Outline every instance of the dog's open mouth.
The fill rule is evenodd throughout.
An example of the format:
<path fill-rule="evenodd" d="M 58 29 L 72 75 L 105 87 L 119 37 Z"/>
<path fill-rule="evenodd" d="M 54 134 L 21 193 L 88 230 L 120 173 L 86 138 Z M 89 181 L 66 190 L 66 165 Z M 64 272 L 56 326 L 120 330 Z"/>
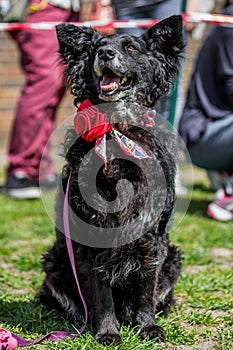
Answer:
<path fill-rule="evenodd" d="M 110 96 L 119 91 L 123 91 L 128 89 L 130 88 L 132 83 L 132 79 L 128 77 L 124 76 L 120 76 L 113 72 L 112 70 L 108 69 L 104 69 L 103 74 L 100 81 L 100 86 L 102 94 Z"/>

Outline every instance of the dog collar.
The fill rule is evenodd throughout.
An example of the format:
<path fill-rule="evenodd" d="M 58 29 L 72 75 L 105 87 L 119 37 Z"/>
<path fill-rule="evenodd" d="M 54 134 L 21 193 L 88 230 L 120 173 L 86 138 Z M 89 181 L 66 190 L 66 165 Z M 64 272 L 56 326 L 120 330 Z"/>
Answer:
<path fill-rule="evenodd" d="M 113 127 L 108 121 L 107 115 L 101 112 L 97 107 L 92 104 L 90 100 L 86 100 L 81 103 L 77 111 L 77 114 L 74 119 L 74 125 L 75 129 L 78 134 L 82 134 L 82 138 L 90 142 L 95 142 L 95 153 L 104 161 L 105 169 L 107 168 L 106 136 L 107 133 L 115 140 L 126 155 L 139 159 L 152 158 L 145 150 L 134 141 L 129 138 Z M 148 110 L 144 119 L 140 123 L 141 126 L 148 126 L 150 127 L 155 125 L 154 118 L 156 114 L 156 110 Z"/>

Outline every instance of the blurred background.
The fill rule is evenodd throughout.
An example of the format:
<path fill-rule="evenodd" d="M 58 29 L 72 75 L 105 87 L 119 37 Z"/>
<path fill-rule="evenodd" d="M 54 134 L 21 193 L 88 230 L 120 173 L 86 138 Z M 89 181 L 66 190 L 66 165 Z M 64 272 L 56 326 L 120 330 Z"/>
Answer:
<path fill-rule="evenodd" d="M 6 153 L 11 125 L 13 119 L 17 101 L 20 93 L 21 87 L 24 81 L 24 76 L 21 71 L 19 64 L 18 51 L 14 41 L 10 39 L 7 32 L 0 30 L 0 161 L 1 171 L 3 171 L 6 163 Z M 210 25 L 206 25 L 202 23 L 195 30 L 190 38 L 186 49 L 185 66 L 184 78 L 185 80 L 185 90 L 187 86 L 196 54 L 199 48 L 201 43 L 209 29 Z M 74 113 L 75 109 L 73 105 L 73 98 L 68 92 L 59 107 L 56 122 L 57 124 L 69 117 Z M 224 0 L 206 0 L 203 4 L 202 12 L 220 13 Z M 93 0 L 83 0 L 82 5 L 81 21 L 90 20 L 93 15 Z"/>

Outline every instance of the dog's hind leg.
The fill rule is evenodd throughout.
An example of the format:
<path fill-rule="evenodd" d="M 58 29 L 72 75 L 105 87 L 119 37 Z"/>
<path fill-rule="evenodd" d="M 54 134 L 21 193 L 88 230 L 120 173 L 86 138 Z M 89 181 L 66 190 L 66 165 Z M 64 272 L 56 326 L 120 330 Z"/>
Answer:
<path fill-rule="evenodd" d="M 51 310 L 55 309 L 61 314 L 65 317 L 73 321 L 79 322 L 82 323 L 83 321 L 83 316 L 72 299 L 67 295 L 64 292 L 62 293 L 54 288 L 52 285 L 49 285 L 49 281 L 45 280 L 39 292 L 38 297 L 41 303 L 45 305 L 47 309 Z"/>
<path fill-rule="evenodd" d="M 66 317 L 78 321 L 83 321 L 82 307 L 80 299 L 77 292 L 72 270 L 70 264 L 64 240 L 64 235 L 61 235 L 61 242 L 56 241 L 54 245 L 43 257 L 43 269 L 46 274 L 46 276 L 38 294 L 39 300 L 49 309 L 55 309 Z"/>
<path fill-rule="evenodd" d="M 173 304 L 174 304 L 173 294 L 175 285 L 177 281 L 181 271 L 182 263 L 182 254 L 174 245 L 170 245 L 168 249 L 168 253 L 166 258 L 161 269 L 158 279 L 158 286 L 155 291 L 154 297 L 155 301 L 156 308 L 156 312 L 163 311 Z"/>

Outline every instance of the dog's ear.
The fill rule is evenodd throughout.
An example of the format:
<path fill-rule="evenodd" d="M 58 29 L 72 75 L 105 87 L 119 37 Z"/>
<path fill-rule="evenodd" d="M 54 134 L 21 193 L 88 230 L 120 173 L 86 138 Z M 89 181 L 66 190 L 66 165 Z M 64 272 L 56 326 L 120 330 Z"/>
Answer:
<path fill-rule="evenodd" d="M 75 101 L 78 102 L 88 97 L 86 95 L 88 94 L 91 87 L 91 83 L 87 81 L 86 77 L 90 75 L 86 74 L 90 69 L 90 62 L 95 45 L 96 41 L 102 34 L 97 32 L 93 29 L 89 27 L 80 26 L 76 26 L 71 24 L 60 24 L 56 26 L 57 37 L 59 44 L 59 50 L 62 58 L 66 65 L 66 69 L 64 73 L 65 82 L 67 86 L 70 90 L 72 94 L 76 97 Z"/>
<path fill-rule="evenodd" d="M 56 26 L 57 37 L 59 44 L 60 53 L 66 63 L 70 63 L 69 62 L 73 55 L 77 55 L 77 53 L 82 56 L 88 53 L 88 51 L 92 49 L 92 41 L 95 34 L 97 34 L 95 30 L 89 27 L 81 27 L 70 24 L 60 24 Z"/>
<path fill-rule="evenodd" d="M 154 75 L 153 77 L 154 87 L 151 91 L 150 95 L 152 100 L 156 101 L 169 90 L 170 86 L 174 83 L 174 79 L 179 69 L 183 52 L 185 47 L 183 39 L 182 22 L 182 16 L 176 15 L 161 21 L 143 33 L 141 37 L 146 43 L 148 52 L 150 53 L 150 60 L 151 64 L 154 68 Z"/>
<path fill-rule="evenodd" d="M 146 43 L 149 50 L 166 56 L 170 56 L 174 58 L 179 58 L 180 54 L 183 52 L 184 46 L 182 28 L 182 15 L 175 15 L 161 21 L 144 32 L 141 37 Z"/>

